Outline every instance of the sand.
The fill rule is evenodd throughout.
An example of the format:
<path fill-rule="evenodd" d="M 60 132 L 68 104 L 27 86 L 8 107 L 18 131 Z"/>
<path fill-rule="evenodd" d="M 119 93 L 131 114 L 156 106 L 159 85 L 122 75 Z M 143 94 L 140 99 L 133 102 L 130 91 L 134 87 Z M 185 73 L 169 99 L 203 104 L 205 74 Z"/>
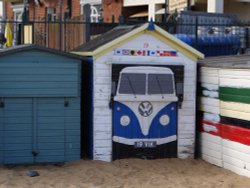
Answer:
<path fill-rule="evenodd" d="M 126 159 L 124 160 L 117 160 L 110 163 L 106 162 L 98 161 L 82 160 L 65 164 L 61 166 L 50 165 L 16 166 L 0 166 L 0 188 L 5 187 L 26 188 L 30 187 L 35 188 L 47 188 L 51 187 L 68 188 L 141 188 L 224 188 L 245 188 L 250 187 L 250 178 L 244 177 L 219 167 L 212 165 L 201 160 L 196 160 L 190 159 L 186 160 L 178 159 L 161 159 L 153 160 L 131 159 Z M 25 173 L 29 170 L 35 170 L 41 175 L 36 177 L 28 177 Z"/>

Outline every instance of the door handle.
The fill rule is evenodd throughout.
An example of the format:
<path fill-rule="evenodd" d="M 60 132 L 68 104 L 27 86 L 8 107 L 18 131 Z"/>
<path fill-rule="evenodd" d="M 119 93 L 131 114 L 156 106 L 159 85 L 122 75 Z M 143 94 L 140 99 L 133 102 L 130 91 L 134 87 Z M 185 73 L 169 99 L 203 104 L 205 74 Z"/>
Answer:
<path fill-rule="evenodd" d="M 0 108 L 4 108 L 5 106 L 4 100 L 2 98 L 0 101 Z"/>
<path fill-rule="evenodd" d="M 40 152 L 33 151 L 32 150 L 32 154 L 35 158 L 39 153 Z"/>

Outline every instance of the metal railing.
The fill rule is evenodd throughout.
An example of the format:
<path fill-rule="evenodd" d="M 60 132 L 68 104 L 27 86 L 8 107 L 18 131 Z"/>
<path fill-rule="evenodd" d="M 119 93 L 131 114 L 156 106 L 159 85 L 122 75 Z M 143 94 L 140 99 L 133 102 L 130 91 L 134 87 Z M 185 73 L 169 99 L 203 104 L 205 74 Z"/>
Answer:
<path fill-rule="evenodd" d="M 89 40 L 113 28 L 118 25 L 126 25 L 141 24 L 144 22 L 125 22 L 123 19 L 123 23 L 88 23 L 83 21 L 79 18 L 75 18 L 77 19 L 65 20 L 61 22 L 57 21 L 30 21 L 25 24 L 15 21 L 9 21 L 13 37 L 13 45 L 17 45 L 27 43 L 32 43 L 47 47 L 66 51 L 70 51 L 84 44 Z M 224 24 L 207 24 L 195 22 L 196 23 L 190 23 L 166 22 L 164 23 L 155 23 L 178 38 L 202 52 L 207 56 L 226 55 L 235 54 L 245 50 L 249 49 L 249 24 L 235 24 L 230 23 Z M 0 31 L 3 36 L 6 21 L 0 21 Z M 1 36 L 0 41 L 1 43 Z"/>

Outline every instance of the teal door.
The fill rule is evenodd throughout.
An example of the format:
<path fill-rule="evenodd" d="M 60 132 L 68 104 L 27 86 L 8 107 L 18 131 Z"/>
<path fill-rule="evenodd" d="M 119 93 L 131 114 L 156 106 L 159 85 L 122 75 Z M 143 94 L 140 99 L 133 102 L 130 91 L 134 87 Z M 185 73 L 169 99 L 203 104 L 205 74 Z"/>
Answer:
<path fill-rule="evenodd" d="M 0 104 L 0 162 L 3 164 L 21 164 L 44 163 L 56 163 L 65 161 L 65 133 L 66 135 L 65 127 L 67 119 L 65 116 L 67 111 L 65 107 L 65 103 L 64 98 L 2 98 Z"/>
<path fill-rule="evenodd" d="M 36 155 L 35 162 L 40 163 L 61 162 L 65 162 L 65 142 L 66 144 L 65 137 L 65 103 L 64 98 L 38 98 L 36 104 L 37 111 L 36 116 L 37 127 L 36 130 L 36 151 L 37 151 Z"/>
<path fill-rule="evenodd" d="M 33 143 L 32 145 L 33 135 L 33 129 L 32 131 L 33 123 L 32 115 L 33 113 L 33 108 L 32 99 L 28 98 L 2 98 L 1 106 L 0 111 L 0 117 L 1 121 L 0 125 L 1 143 L 2 151 L 0 155 L 2 158 L 2 163 L 5 164 L 28 163 L 33 163 L 34 159 L 32 153 Z"/>

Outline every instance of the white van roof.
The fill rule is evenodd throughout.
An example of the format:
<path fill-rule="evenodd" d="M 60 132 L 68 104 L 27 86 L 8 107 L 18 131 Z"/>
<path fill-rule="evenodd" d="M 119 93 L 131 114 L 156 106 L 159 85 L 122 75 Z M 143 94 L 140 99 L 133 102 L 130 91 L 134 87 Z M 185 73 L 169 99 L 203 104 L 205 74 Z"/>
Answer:
<path fill-rule="evenodd" d="M 164 67 L 147 66 L 135 66 L 131 67 L 127 67 L 123 69 L 122 70 L 120 73 L 139 73 L 150 74 L 148 73 L 155 74 L 173 74 L 172 70 L 168 68 Z"/>

